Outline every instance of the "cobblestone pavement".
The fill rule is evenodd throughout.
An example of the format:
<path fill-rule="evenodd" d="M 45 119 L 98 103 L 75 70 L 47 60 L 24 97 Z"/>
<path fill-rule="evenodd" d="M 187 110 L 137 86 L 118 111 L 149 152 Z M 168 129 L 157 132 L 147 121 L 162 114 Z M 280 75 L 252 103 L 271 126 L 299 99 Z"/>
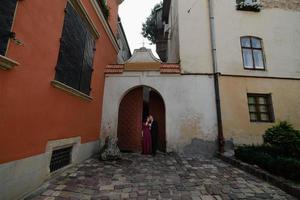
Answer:
<path fill-rule="evenodd" d="M 100 199 L 181 199 L 204 200 L 249 199 L 295 199 L 279 189 L 252 176 L 217 159 L 194 158 L 181 156 L 174 154 L 158 154 L 155 158 L 138 154 L 123 154 L 123 159 L 116 162 L 105 162 L 94 159 L 89 159 L 82 163 L 67 170 L 55 178 L 45 183 L 35 194 L 27 198 L 36 200 L 77 199 L 87 200 Z"/>

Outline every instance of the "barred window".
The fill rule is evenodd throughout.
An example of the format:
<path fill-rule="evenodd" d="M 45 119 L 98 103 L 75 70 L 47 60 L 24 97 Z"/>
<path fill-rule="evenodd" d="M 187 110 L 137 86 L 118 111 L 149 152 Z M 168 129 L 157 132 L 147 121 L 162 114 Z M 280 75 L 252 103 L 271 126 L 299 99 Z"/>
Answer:
<path fill-rule="evenodd" d="M 271 96 L 270 94 L 249 94 L 247 95 L 248 99 L 248 104 L 250 117 L 250 121 L 253 122 L 274 122 L 274 116 L 272 103 Z"/>
<path fill-rule="evenodd" d="M 11 32 L 13 22 L 15 11 L 17 4 L 17 0 L 1 0 L 0 7 L 0 55 L 5 56 L 9 40 L 10 37 L 12 33 Z"/>
<path fill-rule="evenodd" d="M 245 36 L 247 37 L 241 37 L 241 44 L 243 59 L 244 68 L 246 69 L 263 70 L 265 69 L 264 55 L 262 45 L 262 39 L 255 37 L 249 36 Z"/>
<path fill-rule="evenodd" d="M 94 54 L 95 39 L 91 32 L 86 23 L 69 2 L 68 1 L 65 11 L 65 16 L 61 41 L 57 66 L 56 67 L 56 71 L 55 80 L 63 83 L 71 87 L 88 95 L 90 94 L 90 90 L 91 80 L 93 69 L 92 70 Z"/>

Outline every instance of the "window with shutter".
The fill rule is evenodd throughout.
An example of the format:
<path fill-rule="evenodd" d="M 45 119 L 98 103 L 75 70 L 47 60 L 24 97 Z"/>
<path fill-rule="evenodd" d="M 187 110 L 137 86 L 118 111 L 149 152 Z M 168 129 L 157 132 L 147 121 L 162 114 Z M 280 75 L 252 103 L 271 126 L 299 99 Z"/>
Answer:
<path fill-rule="evenodd" d="M 9 40 L 11 33 L 12 24 L 13 24 L 14 15 L 17 3 L 17 0 L 1 0 L 0 7 L 0 55 L 5 56 Z"/>
<path fill-rule="evenodd" d="M 55 80 L 63 83 L 85 94 L 90 95 L 90 86 L 91 82 L 93 61 L 94 53 L 95 40 L 86 23 L 68 1 L 65 11 L 65 16 L 63 28 L 59 53 L 58 62 L 56 68 L 56 73 Z"/>

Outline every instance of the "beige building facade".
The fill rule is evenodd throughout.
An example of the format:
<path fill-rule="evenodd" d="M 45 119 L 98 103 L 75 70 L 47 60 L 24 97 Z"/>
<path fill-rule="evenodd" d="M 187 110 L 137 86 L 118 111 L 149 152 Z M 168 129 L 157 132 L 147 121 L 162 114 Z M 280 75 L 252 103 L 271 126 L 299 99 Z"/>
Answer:
<path fill-rule="evenodd" d="M 200 0 L 196 2 L 192 0 L 181 1 L 177 0 L 164 0 L 165 16 L 167 11 L 169 16 L 164 18 L 167 29 L 168 39 L 168 62 L 179 61 L 184 74 L 194 74 L 198 78 L 213 75 L 217 81 L 215 85 L 215 96 L 220 96 L 220 101 L 215 101 L 217 108 L 219 103 L 220 110 L 219 133 L 219 140 L 236 144 L 254 144 L 262 142 L 262 136 L 267 128 L 272 126 L 279 121 L 286 120 L 292 123 L 296 128 L 300 129 L 300 20 L 300 2 L 295 0 L 270 1 L 266 0 L 257 1 L 247 0 L 243 1 L 239 0 Z M 241 2 L 248 6 L 241 7 Z"/>

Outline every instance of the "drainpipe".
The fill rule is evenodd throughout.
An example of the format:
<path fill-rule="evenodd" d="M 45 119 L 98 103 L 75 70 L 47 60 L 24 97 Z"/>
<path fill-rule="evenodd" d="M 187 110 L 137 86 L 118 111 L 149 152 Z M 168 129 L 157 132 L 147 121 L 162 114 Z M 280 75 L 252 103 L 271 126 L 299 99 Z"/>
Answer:
<path fill-rule="evenodd" d="M 215 96 L 216 106 L 217 115 L 218 133 L 218 150 L 220 153 L 224 153 L 224 139 L 222 121 L 221 109 L 220 98 L 219 78 L 220 72 L 218 72 L 217 57 L 217 56 L 215 36 L 215 22 L 214 15 L 213 0 L 208 0 L 209 8 L 209 15 L 210 35 L 211 40 L 212 56 L 213 69 L 214 83 Z"/>

